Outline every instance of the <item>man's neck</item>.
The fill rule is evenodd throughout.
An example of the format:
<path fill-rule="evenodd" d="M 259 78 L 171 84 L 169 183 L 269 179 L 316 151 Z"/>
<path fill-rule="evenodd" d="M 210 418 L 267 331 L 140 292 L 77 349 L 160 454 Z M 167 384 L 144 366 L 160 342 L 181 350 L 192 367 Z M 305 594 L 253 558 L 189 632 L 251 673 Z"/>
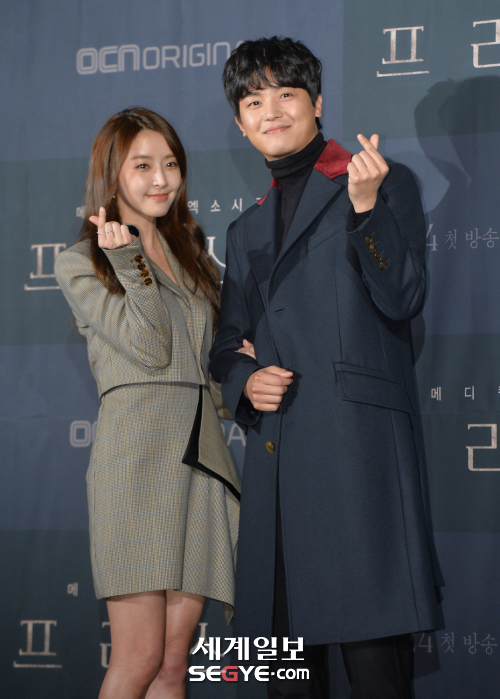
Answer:
<path fill-rule="evenodd" d="M 285 178 L 294 177 L 312 168 L 323 150 L 326 144 L 322 133 L 317 133 L 315 137 L 301 150 L 291 155 L 276 160 L 270 161 L 266 160 L 266 165 L 271 171 L 273 176 L 279 181 Z"/>

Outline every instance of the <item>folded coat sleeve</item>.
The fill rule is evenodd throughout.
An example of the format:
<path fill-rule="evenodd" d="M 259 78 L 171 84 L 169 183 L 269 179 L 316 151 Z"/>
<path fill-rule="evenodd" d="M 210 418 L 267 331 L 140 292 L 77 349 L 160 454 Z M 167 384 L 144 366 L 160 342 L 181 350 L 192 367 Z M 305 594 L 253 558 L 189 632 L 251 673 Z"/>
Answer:
<path fill-rule="evenodd" d="M 236 351 L 243 346 L 243 338 L 253 342 L 253 335 L 245 295 L 243 279 L 234 248 L 234 242 L 231 234 L 234 223 L 228 229 L 226 255 L 226 267 L 221 299 L 221 310 L 219 324 L 210 356 L 210 372 L 213 378 L 222 385 L 222 396 L 224 403 L 237 422 L 246 427 L 256 423 L 261 414 L 243 394 L 243 390 L 250 375 L 261 368 L 257 361 L 248 355 Z"/>
<path fill-rule="evenodd" d="M 111 294 L 95 275 L 90 257 L 83 251 L 71 248 L 63 252 L 57 257 L 55 269 L 56 278 L 79 324 L 89 327 L 99 336 L 120 352 L 149 368 L 164 368 L 170 364 L 172 353 L 172 332 L 170 319 L 161 298 L 154 274 L 150 275 L 151 283 L 147 286 L 137 267 L 136 255 L 145 256 L 139 239 L 124 247 L 112 250 L 104 250 L 125 290 L 125 295 Z"/>
<path fill-rule="evenodd" d="M 413 175 L 405 165 L 393 164 L 387 176 L 380 187 L 375 206 L 369 218 L 354 230 L 347 230 L 348 238 L 357 250 L 363 274 L 363 280 L 370 292 L 373 302 L 385 315 L 394 320 L 411 319 L 420 309 L 425 295 L 425 221 L 419 192 Z M 383 256 L 381 260 L 376 258 L 375 254 Z"/>

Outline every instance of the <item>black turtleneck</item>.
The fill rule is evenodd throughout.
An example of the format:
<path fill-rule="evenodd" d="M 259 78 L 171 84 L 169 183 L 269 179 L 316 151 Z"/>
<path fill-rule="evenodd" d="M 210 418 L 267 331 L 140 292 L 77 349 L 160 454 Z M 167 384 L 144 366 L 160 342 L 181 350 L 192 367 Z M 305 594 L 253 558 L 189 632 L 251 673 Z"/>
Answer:
<path fill-rule="evenodd" d="M 322 133 L 318 133 L 308 145 L 300 151 L 287 157 L 272 161 L 265 160 L 266 165 L 271 171 L 272 176 L 279 182 L 281 189 L 281 202 L 280 217 L 278 223 L 278 249 L 281 247 L 288 232 L 300 200 L 312 171 L 317 161 L 327 144 Z M 347 218 L 347 231 L 353 231 L 365 220 L 370 217 L 371 211 L 356 213 L 351 205 Z"/>
<path fill-rule="evenodd" d="M 289 229 L 307 182 L 316 162 L 326 146 L 324 138 L 322 133 L 318 133 L 308 145 L 300 151 L 287 157 L 272 161 L 265 161 L 267 166 L 271 171 L 272 176 L 279 182 L 281 189 L 281 213 L 278 225 L 278 241 L 280 248 Z"/>

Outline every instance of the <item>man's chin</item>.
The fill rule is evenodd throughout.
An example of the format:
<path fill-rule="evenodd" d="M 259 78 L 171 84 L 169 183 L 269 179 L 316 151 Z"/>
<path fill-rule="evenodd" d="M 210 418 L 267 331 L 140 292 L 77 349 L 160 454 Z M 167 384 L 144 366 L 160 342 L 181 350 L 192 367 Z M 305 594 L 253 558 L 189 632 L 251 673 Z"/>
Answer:
<path fill-rule="evenodd" d="M 279 145 L 275 145 L 272 149 L 268 149 L 266 153 L 264 153 L 266 159 L 271 160 L 280 159 L 297 152 L 294 144 L 281 144 Z"/>

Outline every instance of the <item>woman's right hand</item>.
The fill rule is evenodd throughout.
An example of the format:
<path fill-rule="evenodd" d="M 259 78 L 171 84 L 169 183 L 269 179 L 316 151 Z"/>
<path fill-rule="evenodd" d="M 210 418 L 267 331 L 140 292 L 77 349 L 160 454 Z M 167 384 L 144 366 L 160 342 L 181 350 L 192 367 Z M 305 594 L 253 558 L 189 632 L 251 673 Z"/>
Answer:
<path fill-rule="evenodd" d="M 246 354 L 254 359 L 256 359 L 255 349 L 253 344 L 248 341 L 249 340 L 244 339 L 243 342 L 243 346 L 237 350 L 236 349 L 237 352 Z"/>
<path fill-rule="evenodd" d="M 128 227 L 117 222 L 106 222 L 106 211 L 104 207 L 100 207 L 99 212 L 99 216 L 90 216 L 88 219 L 98 227 L 98 244 L 100 248 L 107 249 L 114 249 L 126 246 L 136 239 L 130 232 Z"/>

